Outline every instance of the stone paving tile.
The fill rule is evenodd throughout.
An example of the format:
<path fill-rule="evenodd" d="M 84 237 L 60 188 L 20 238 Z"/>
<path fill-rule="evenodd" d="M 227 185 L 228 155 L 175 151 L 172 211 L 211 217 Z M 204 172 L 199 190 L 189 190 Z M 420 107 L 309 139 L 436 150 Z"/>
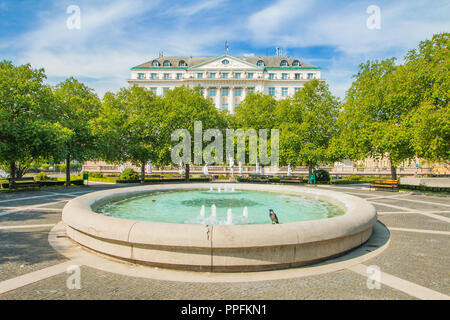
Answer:
<path fill-rule="evenodd" d="M 372 204 L 375 208 L 377 212 L 399 212 L 404 211 L 405 213 L 409 211 L 403 210 L 402 210 L 395 208 L 384 206 L 376 204 Z"/>
<path fill-rule="evenodd" d="M 9 279 L 31 272 L 36 271 L 54 265 L 58 264 L 67 260 L 53 249 L 48 242 L 48 233 L 51 228 L 32 228 L 34 229 L 0 230 L 0 281 Z"/>
<path fill-rule="evenodd" d="M 152 299 L 185 299 L 192 300 L 199 299 L 203 300 L 214 299 L 314 299 L 413 299 L 410 296 L 384 285 L 378 290 L 369 290 L 366 285 L 367 278 L 347 270 L 330 274 L 321 275 L 305 278 L 271 281 L 239 283 L 193 283 L 165 281 L 135 278 L 109 273 L 86 267 L 81 267 L 81 290 L 69 290 L 66 286 L 67 274 L 61 274 L 15 290 L 2 295 L 0 295 L 0 299 Z"/>
<path fill-rule="evenodd" d="M 27 206 L 39 205 L 43 204 L 57 201 L 62 200 L 69 200 L 58 195 L 55 195 L 46 197 L 39 198 L 27 199 L 17 200 L 0 203 L 0 209 L 2 209 L 2 207 Z"/>
<path fill-rule="evenodd" d="M 0 226 L 30 225 L 33 224 L 55 224 L 61 221 L 61 212 L 51 212 L 37 211 L 33 211 L 27 210 L 29 211 L 23 211 L 11 213 L 0 217 Z"/>
<path fill-rule="evenodd" d="M 420 202 L 405 201 L 399 198 L 390 199 L 388 198 L 382 198 L 384 199 L 379 199 L 373 200 L 373 201 L 381 203 L 389 204 L 397 206 L 406 207 L 406 208 L 415 210 L 420 211 L 445 211 L 450 208 L 449 207 L 441 206 L 437 204 L 419 203 Z"/>
<path fill-rule="evenodd" d="M 51 204 L 43 206 L 43 208 L 61 209 L 65 208 L 64 207 L 67 203 L 67 202 L 71 200 L 73 198 L 69 198 L 71 199 L 68 199 L 64 201 L 59 203 Z"/>
<path fill-rule="evenodd" d="M 429 217 L 418 214 L 408 213 L 404 214 L 380 215 L 377 220 L 379 220 L 389 227 L 403 228 L 420 229 L 440 231 L 450 231 L 450 224 L 444 221 L 439 220 Z"/>
<path fill-rule="evenodd" d="M 410 199 L 423 201 L 427 201 L 441 203 L 445 204 L 450 205 L 450 195 L 440 194 L 425 194 L 417 193 L 413 193 L 405 198 Z"/>
<path fill-rule="evenodd" d="M 441 216 L 450 218 L 450 209 L 449 212 L 433 212 L 433 214 L 439 215 Z"/>
<path fill-rule="evenodd" d="M 450 295 L 450 257 L 449 253 L 450 241 L 450 237 L 445 235 L 437 235 L 398 231 L 391 231 L 391 241 L 389 247 L 381 254 L 368 261 L 364 262 L 365 265 L 376 265 L 380 267 L 381 271 L 445 294 Z"/>

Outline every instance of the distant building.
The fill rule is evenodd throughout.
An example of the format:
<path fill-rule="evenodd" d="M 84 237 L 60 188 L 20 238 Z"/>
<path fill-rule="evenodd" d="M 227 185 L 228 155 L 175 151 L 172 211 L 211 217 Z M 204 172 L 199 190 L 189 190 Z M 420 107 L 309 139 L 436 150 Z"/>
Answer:
<path fill-rule="evenodd" d="M 131 85 L 136 85 L 145 87 L 151 90 L 157 95 L 164 95 L 167 90 L 184 85 L 192 87 L 200 86 L 204 96 L 209 97 L 218 109 L 234 112 L 234 108 L 242 102 L 249 93 L 256 92 L 273 95 L 278 100 L 295 94 L 309 80 L 321 78 L 321 69 L 293 57 L 270 56 L 258 57 L 254 56 L 234 57 L 226 54 L 218 57 L 161 57 L 131 68 L 131 78 L 127 81 Z"/>

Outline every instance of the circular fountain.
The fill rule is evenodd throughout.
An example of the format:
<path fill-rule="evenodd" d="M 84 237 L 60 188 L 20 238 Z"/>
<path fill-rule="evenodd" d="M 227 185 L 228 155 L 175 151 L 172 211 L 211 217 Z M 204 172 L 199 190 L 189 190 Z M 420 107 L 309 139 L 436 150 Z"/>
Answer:
<path fill-rule="evenodd" d="M 171 268 L 205 271 L 245 271 L 277 269 L 305 265 L 340 255 L 366 242 L 369 238 L 377 218 L 375 208 L 365 200 L 345 194 L 314 188 L 290 186 L 242 184 L 218 187 L 213 184 L 179 184 L 134 187 L 95 192 L 72 200 L 63 209 L 63 219 L 69 237 L 85 247 L 108 255 L 134 262 Z M 321 212 L 308 215 L 302 214 L 308 207 L 301 208 L 297 201 L 316 204 L 318 208 L 338 208 L 331 216 Z M 273 204 L 281 223 L 277 225 L 270 225 L 267 203 Z M 142 215 L 134 214 L 140 204 L 148 212 Z M 171 216 L 175 219 L 164 220 Z M 126 211 L 130 215 L 121 215 Z"/>

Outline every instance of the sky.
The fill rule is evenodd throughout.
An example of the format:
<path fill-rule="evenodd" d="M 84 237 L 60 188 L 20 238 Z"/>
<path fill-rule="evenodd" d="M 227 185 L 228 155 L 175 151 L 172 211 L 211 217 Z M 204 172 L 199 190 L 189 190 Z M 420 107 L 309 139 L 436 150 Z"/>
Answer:
<path fill-rule="evenodd" d="M 225 53 L 225 41 L 228 41 L 230 56 L 253 55 L 275 55 L 275 48 L 280 47 L 287 56 L 294 57 L 322 68 L 322 78 L 327 81 L 333 94 L 342 99 L 349 88 L 360 64 L 368 60 L 396 57 L 400 64 L 406 52 L 417 47 L 420 41 L 430 39 L 435 33 L 450 32 L 450 0 L 390 0 L 386 1 L 364 0 L 204 0 L 200 1 L 140 0 L 0 0 L 0 59 L 12 60 L 16 65 L 30 63 L 35 68 L 44 68 L 48 77 L 47 82 L 54 85 L 72 76 L 96 90 L 101 97 L 108 91 L 115 91 L 128 85 L 126 81 L 130 76 L 130 68 L 153 59 L 162 51 L 165 56 L 219 56 Z M 79 21 L 74 10 L 68 10 L 72 5 L 79 8 Z M 79 28 L 73 28 L 75 21 L 79 22 Z"/>

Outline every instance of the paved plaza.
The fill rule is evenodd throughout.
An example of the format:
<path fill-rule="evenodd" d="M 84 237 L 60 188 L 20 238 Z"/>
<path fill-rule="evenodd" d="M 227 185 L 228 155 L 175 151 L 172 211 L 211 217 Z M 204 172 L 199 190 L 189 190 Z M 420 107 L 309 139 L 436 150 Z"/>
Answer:
<path fill-rule="evenodd" d="M 86 193 L 117 187 L 110 185 L 94 185 L 96 186 L 47 189 L 33 192 L 0 193 L 0 299 L 448 299 L 450 295 L 450 257 L 449 253 L 450 235 L 450 196 L 429 193 L 376 191 L 363 186 L 344 186 L 340 187 L 322 186 L 317 187 L 342 192 L 366 199 L 376 207 L 379 215 L 379 226 L 388 227 L 388 241 L 377 251 L 372 252 L 370 243 L 359 251 L 367 251 L 368 256 L 360 255 L 354 263 L 323 263 L 316 266 L 267 272 L 228 274 L 223 277 L 207 274 L 207 281 L 195 281 L 196 277 L 192 272 L 155 270 L 156 277 L 149 276 L 139 277 L 141 268 L 158 269 L 111 261 L 112 269 L 108 269 L 108 259 L 101 257 L 105 262 L 105 266 L 74 261 L 54 248 L 49 241 L 49 235 L 60 225 L 62 208 L 69 200 Z M 68 289 L 67 280 L 72 274 L 66 271 L 70 265 L 80 265 L 81 289 Z M 372 287 L 368 267 L 379 269 L 379 286 Z M 322 271 L 307 273 L 315 268 Z M 347 257 L 341 257 L 340 261 L 345 261 Z M 350 253 L 349 259 L 354 258 Z"/>

